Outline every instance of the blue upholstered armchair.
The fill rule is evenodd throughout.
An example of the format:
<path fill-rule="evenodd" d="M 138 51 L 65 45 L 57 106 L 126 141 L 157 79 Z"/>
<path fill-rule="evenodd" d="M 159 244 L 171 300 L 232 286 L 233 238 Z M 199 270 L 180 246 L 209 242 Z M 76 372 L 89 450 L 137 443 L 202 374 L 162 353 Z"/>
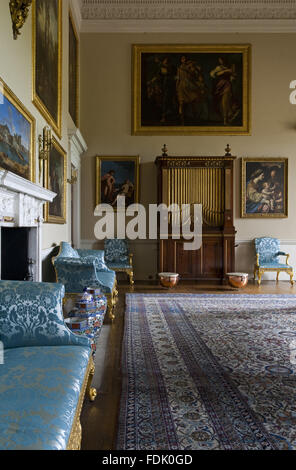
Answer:
<path fill-rule="evenodd" d="M 261 238 L 257 238 L 254 240 L 255 246 L 256 258 L 256 262 L 254 268 L 254 281 L 256 278 L 256 274 L 258 277 L 258 285 L 260 285 L 262 276 L 264 272 L 269 272 L 273 271 L 277 273 L 276 281 L 279 281 L 279 272 L 286 272 L 290 277 L 290 281 L 293 286 L 293 267 L 288 264 L 289 254 L 280 251 L 280 242 L 277 238 L 263 237 Z M 280 261 L 280 256 L 286 256 L 286 264 L 282 264 Z"/>
<path fill-rule="evenodd" d="M 107 239 L 104 244 L 105 256 L 106 263 L 109 268 L 117 272 L 126 272 L 129 278 L 130 285 L 133 286 L 134 285 L 133 274 L 133 254 L 129 253 L 129 249 L 127 240 L 123 239 Z"/>
<path fill-rule="evenodd" d="M 95 286 L 100 288 L 106 296 L 108 300 L 108 308 L 111 318 L 114 318 L 113 310 L 116 300 L 117 293 L 116 284 L 116 274 L 106 266 L 104 258 L 104 251 L 100 250 L 74 250 L 68 242 L 61 242 L 60 249 L 58 255 L 52 259 L 56 274 L 56 281 L 65 285 L 66 296 L 72 296 L 83 292 L 85 287 Z"/>

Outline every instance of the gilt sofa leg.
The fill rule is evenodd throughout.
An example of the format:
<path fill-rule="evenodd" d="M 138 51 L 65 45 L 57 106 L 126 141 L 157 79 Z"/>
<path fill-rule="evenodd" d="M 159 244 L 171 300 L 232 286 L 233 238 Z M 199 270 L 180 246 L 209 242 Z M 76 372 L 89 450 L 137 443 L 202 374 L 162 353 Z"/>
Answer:
<path fill-rule="evenodd" d="M 113 293 L 113 295 L 115 298 L 118 297 L 119 293 L 117 288 L 118 286 L 117 280 L 116 279 L 114 288 Z M 116 298 L 115 301 L 116 303 Z"/>
<path fill-rule="evenodd" d="M 92 382 L 95 372 L 95 366 L 93 360 L 92 361 L 88 379 L 87 387 L 87 391 L 89 398 L 91 402 L 95 401 L 95 400 L 97 396 L 97 390 L 93 387 L 91 387 Z"/>
<path fill-rule="evenodd" d="M 127 274 L 129 278 L 129 282 L 131 287 L 135 286 L 134 285 L 134 280 L 133 278 L 134 274 L 132 270 L 128 270 L 127 273 Z"/>
<path fill-rule="evenodd" d="M 115 298 L 114 294 L 109 294 L 107 295 L 107 299 L 108 313 L 110 318 L 112 322 L 115 320 L 114 309 L 115 302 L 114 298 Z"/>

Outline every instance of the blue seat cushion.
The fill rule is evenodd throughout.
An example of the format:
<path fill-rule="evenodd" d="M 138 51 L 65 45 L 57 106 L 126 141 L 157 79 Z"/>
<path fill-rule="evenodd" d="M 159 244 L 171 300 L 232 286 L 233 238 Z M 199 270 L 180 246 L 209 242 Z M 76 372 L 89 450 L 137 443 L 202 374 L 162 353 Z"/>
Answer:
<path fill-rule="evenodd" d="M 271 263 L 266 263 L 260 264 L 260 266 L 259 267 L 264 269 L 292 269 L 290 268 L 292 267 L 285 264 L 275 263 L 269 262 Z"/>
<path fill-rule="evenodd" d="M 128 263 L 122 262 L 118 261 L 120 262 L 108 262 L 107 265 L 110 269 L 115 269 L 113 270 L 120 269 L 132 269 L 132 266 Z"/>
<path fill-rule="evenodd" d="M 112 272 L 99 272 L 99 279 L 102 284 L 100 286 L 103 293 L 112 293 L 112 292 L 116 278 L 116 275 L 114 271 L 110 271 Z"/>
<path fill-rule="evenodd" d="M 0 365 L 0 450 L 65 450 L 67 446 L 80 394 L 91 352 L 88 347 L 78 346 L 44 346 L 9 349 L 4 351 L 4 365 Z"/>

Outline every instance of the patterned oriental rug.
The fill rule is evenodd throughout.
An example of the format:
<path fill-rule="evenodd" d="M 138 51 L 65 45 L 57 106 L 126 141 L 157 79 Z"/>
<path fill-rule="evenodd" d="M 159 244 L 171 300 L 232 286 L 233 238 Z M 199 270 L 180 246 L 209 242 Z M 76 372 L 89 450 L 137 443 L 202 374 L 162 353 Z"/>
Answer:
<path fill-rule="evenodd" d="M 126 322 L 123 345 L 123 383 L 117 444 L 118 450 L 251 450 L 296 449 L 296 366 L 293 362 L 291 348 L 296 339 L 296 295 L 217 295 L 163 294 L 155 295 L 127 294 Z"/>

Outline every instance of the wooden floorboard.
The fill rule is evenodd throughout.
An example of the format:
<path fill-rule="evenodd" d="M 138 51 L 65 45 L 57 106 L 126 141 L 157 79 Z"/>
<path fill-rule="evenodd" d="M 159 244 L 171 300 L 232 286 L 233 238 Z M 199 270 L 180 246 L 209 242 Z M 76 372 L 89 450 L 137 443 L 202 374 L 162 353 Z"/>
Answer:
<path fill-rule="evenodd" d="M 132 291 L 127 285 L 120 285 L 118 302 L 116 306 L 116 320 L 112 323 L 106 318 L 98 343 L 98 347 L 95 360 L 96 368 L 93 384 L 97 388 L 98 396 L 94 403 L 90 403 L 86 398 L 81 416 L 82 431 L 82 450 L 110 450 L 115 449 L 116 432 L 121 390 L 121 355 L 124 326 L 125 300 L 125 294 Z M 179 284 L 171 293 L 205 293 L 220 294 L 227 293 L 238 294 L 296 294 L 296 286 L 292 287 L 288 281 L 276 282 L 266 281 L 259 287 L 251 281 L 243 290 L 232 289 L 227 286 L 207 284 Z M 144 283 L 135 285 L 134 292 L 139 293 L 162 293 L 169 291 L 157 285 L 149 285 Z"/>

